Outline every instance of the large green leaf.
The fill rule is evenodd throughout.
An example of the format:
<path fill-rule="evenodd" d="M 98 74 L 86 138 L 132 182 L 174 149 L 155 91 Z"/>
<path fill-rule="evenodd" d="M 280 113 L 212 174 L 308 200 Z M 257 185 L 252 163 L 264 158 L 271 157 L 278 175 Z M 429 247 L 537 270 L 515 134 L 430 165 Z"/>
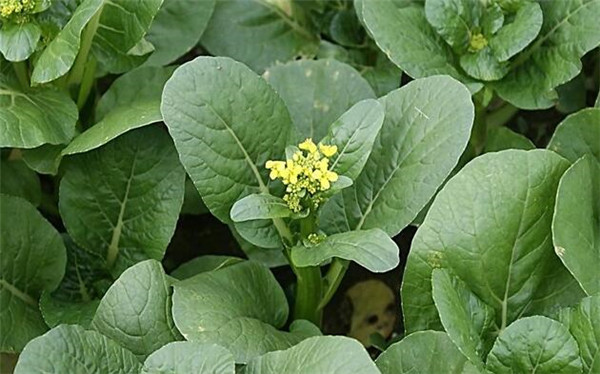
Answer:
<path fill-rule="evenodd" d="M 245 0 L 239 1 L 217 0 L 213 15 L 201 39 L 203 46 L 212 54 L 218 56 L 229 56 L 247 65 L 255 71 L 261 73 L 267 68 L 277 62 L 286 62 L 294 59 L 299 56 L 313 57 L 318 47 L 318 37 L 297 21 L 302 17 L 292 17 L 289 12 L 291 4 L 285 1 L 277 2 L 262 0 Z M 301 9 L 293 9 L 299 12 Z"/>
<path fill-rule="evenodd" d="M 4 160 L 0 160 L 0 193 L 7 195 L 15 196 L 23 198 L 37 207 L 41 201 L 41 188 L 40 181 L 35 172 L 28 168 L 26 164 L 21 160 Z"/>
<path fill-rule="evenodd" d="M 35 66 L 31 78 L 32 84 L 40 84 L 52 81 L 66 74 L 71 68 L 76 58 L 79 51 L 81 34 L 84 28 L 93 17 L 103 6 L 105 0 L 84 0 L 77 8 L 71 17 L 69 21 L 60 32 L 43 51 L 35 62 Z"/>
<path fill-rule="evenodd" d="M 147 127 L 126 134 L 97 150 L 72 157 L 64 162 L 65 173 L 60 185 L 59 204 L 62 219 L 70 235 L 78 245 L 105 258 L 108 266 L 114 276 L 118 276 L 123 270 L 139 261 L 151 258 L 161 260 L 174 231 L 183 199 L 185 175 L 169 136 L 160 127 Z"/>
<path fill-rule="evenodd" d="M 575 77 L 581 70 L 580 57 L 600 44 L 600 24 L 597 20 L 597 14 L 600 14 L 600 0 L 563 0 L 559 1 L 539 1 L 543 14 L 543 22 L 541 30 L 535 41 L 514 59 L 511 65 L 511 72 L 500 81 L 496 82 L 493 86 L 500 97 L 518 107 L 525 109 L 536 109 L 552 107 L 557 99 L 555 88 Z M 528 20 L 527 27 L 531 29 L 532 25 Z M 511 43 L 515 42 L 511 35 Z"/>
<path fill-rule="evenodd" d="M 554 215 L 552 225 L 553 241 L 556 252 L 564 264 L 578 281 L 583 289 L 589 295 L 600 294 L 600 277 L 597 266 L 600 262 L 600 163 L 591 155 L 586 155 L 572 165 L 565 173 L 561 179 L 558 190 Z"/>
<path fill-rule="evenodd" d="M 500 61 L 506 61 L 522 50 L 533 41 L 540 32 L 543 22 L 543 17 L 542 10 L 539 4 L 535 2 L 523 2 L 523 4 L 518 10 L 512 22 L 502 27 L 494 37 L 490 41 L 490 47 L 495 57 Z"/>
<path fill-rule="evenodd" d="M 131 374 L 140 372 L 141 365 L 134 355 L 121 347 L 115 342 L 95 331 L 87 331 L 76 325 L 62 325 L 35 339 L 28 344 L 20 356 L 15 369 L 15 374 L 47 373 L 52 374 L 76 373 L 97 374 Z"/>
<path fill-rule="evenodd" d="M 576 341 L 563 324 L 542 316 L 534 316 L 517 320 L 500 333 L 487 359 L 487 369 L 495 374 L 529 373 L 544 374 L 581 374 L 582 366 Z"/>
<path fill-rule="evenodd" d="M 315 142 L 323 138 L 334 121 L 354 104 L 361 100 L 375 97 L 374 93 L 367 81 L 352 67 L 336 60 L 329 59 L 315 61 L 307 60 L 290 62 L 284 65 L 277 65 L 267 70 L 263 76 L 275 89 L 284 101 L 289 111 L 295 126 L 298 140 L 313 138 Z"/>
<path fill-rule="evenodd" d="M 160 66 L 168 64 L 190 51 L 199 41 L 212 15 L 215 4 L 215 0 L 165 0 L 159 11 L 146 36 L 149 42 L 156 48 L 145 63 L 146 66 Z"/>
<path fill-rule="evenodd" d="M 64 274 L 66 261 L 65 247 L 59 234 L 30 203 L 20 198 L 0 194 L 0 265 L 0 352 L 20 352 L 27 342 L 46 331 L 47 327 L 43 320 L 38 307 L 38 300 L 43 290 L 51 291 L 57 287 Z"/>
<path fill-rule="evenodd" d="M 386 233 L 379 229 L 369 229 L 335 234 L 326 238 L 320 243 L 312 247 L 297 246 L 292 249 L 292 260 L 295 265 L 300 267 L 311 266 L 317 266 L 334 257 L 355 261 L 362 266 L 373 272 L 385 272 L 393 269 L 399 264 L 399 259 L 398 248 Z"/>
<path fill-rule="evenodd" d="M 432 295 L 442 323 L 448 335 L 460 351 L 479 369 L 483 369 L 484 365 L 482 358 L 487 352 L 486 342 L 490 339 L 494 321 L 494 310 L 483 302 L 467 288 L 464 282 L 450 274 L 446 269 L 434 269 L 432 275 Z"/>
<path fill-rule="evenodd" d="M 347 337 L 337 336 L 317 336 L 305 340 L 294 346 L 285 350 L 265 354 L 250 361 L 243 371 L 244 374 L 268 374 L 275 373 L 298 374 L 324 373 L 333 374 L 380 374 L 365 348 L 358 341 Z"/>
<path fill-rule="evenodd" d="M 327 136 L 323 139 L 323 143 L 336 145 L 338 149 L 338 153 L 332 157 L 331 169 L 339 174 L 347 177 L 353 180 L 356 179 L 363 169 L 371 152 L 374 143 L 383 123 L 385 114 L 383 106 L 376 100 L 368 99 L 359 102 L 353 106 L 331 125 Z"/>
<path fill-rule="evenodd" d="M 233 357 L 229 351 L 217 345 L 205 344 L 200 344 L 192 342 L 173 342 L 164 346 L 153 353 L 148 357 L 144 363 L 140 374 L 183 374 L 187 373 L 204 374 L 235 374 L 235 363 Z"/>
<path fill-rule="evenodd" d="M 568 116 L 565 120 L 560 123 L 548 145 L 548 149 L 552 150 L 557 153 L 566 158 L 573 163 L 586 154 L 590 154 L 594 156 L 597 161 L 600 162 L 600 142 L 597 140 L 600 139 L 600 108 L 588 108 Z"/>
<path fill-rule="evenodd" d="M 541 309 L 575 301 L 582 295 L 578 286 L 554 254 L 551 239 L 551 223 L 556 191 L 560 177 L 568 166 L 568 162 L 554 153 L 546 150 L 509 150 L 482 155 L 470 162 L 444 186 L 436 198 L 414 239 L 408 259 L 402 286 L 403 310 L 407 332 L 440 327 L 438 316 L 431 295 L 431 273 L 434 268 L 448 267 L 485 303 L 495 309 L 497 326 L 503 328 L 525 313 L 535 313 Z M 535 305 L 538 298 L 546 304 Z"/>
<path fill-rule="evenodd" d="M 364 1 L 362 5 L 362 16 L 367 29 L 373 37 L 378 46 L 387 54 L 389 58 L 405 72 L 413 78 L 421 78 L 439 74 L 447 74 L 466 84 L 473 93 L 477 91 L 483 86 L 461 72 L 454 64 L 454 58 L 453 51 L 428 23 L 423 7 L 417 4 L 406 6 L 388 0 L 384 1 Z"/>
<path fill-rule="evenodd" d="M 572 309 L 567 311 L 568 318 L 565 320 L 561 319 L 569 328 L 570 332 L 577 342 L 579 348 L 579 352 L 583 366 L 583 374 L 592 374 L 600 372 L 600 295 L 584 298 L 579 305 Z"/>
<path fill-rule="evenodd" d="M 266 185 L 267 171 L 264 166 L 266 161 L 272 159 L 282 159 L 292 130 L 290 117 L 283 102 L 268 84 L 245 66 L 228 58 L 200 57 L 179 67 L 165 86 L 161 110 L 183 164 L 207 206 L 216 217 L 225 222 L 230 222 L 229 214 L 232 206 L 237 200 L 251 193 L 268 192 Z M 240 2 L 225 2 L 235 4 Z"/>
<path fill-rule="evenodd" d="M 73 137 L 78 116 L 77 106 L 69 97 L 67 93 L 50 88 L 29 89 L 23 90 L 0 74 L 0 147 L 34 148 L 47 143 L 54 144 L 66 143 Z"/>
<path fill-rule="evenodd" d="M 377 358 L 376 363 L 382 374 L 436 373 L 455 374 L 474 374 L 478 372 L 475 369 L 469 362 L 460 352 L 444 332 L 425 331 L 421 331 L 409 335 L 399 342 L 392 345 Z"/>
<path fill-rule="evenodd" d="M 233 222 L 243 222 L 253 220 L 277 218 L 283 218 L 292 216 L 294 212 L 290 210 L 286 202 L 282 199 L 269 194 L 251 194 L 237 201 L 232 207 L 230 215 Z"/>
<path fill-rule="evenodd" d="M 33 22 L 25 22 L 19 23 L 5 22 L 0 28 L 0 51 L 8 61 L 22 61 L 27 59 L 35 50 L 38 42 L 41 36 L 41 30 L 39 26 Z"/>
<path fill-rule="evenodd" d="M 171 313 L 171 285 L 160 263 L 154 260 L 148 260 L 137 264 L 126 270 L 113 284 L 102 299 L 92 322 L 92 327 L 99 332 L 117 342 L 143 360 L 151 353 L 168 343 L 177 340 L 179 336 L 173 324 Z"/>
<path fill-rule="evenodd" d="M 269 270 L 262 265 L 252 262 L 244 262 L 213 271 L 203 273 L 174 284 L 173 307 L 173 318 L 178 329 L 187 340 L 205 343 L 215 343 L 230 349 L 238 363 L 244 363 L 252 358 L 270 351 L 288 348 L 302 340 L 305 335 L 293 332 L 289 333 L 276 330 L 285 324 L 288 316 L 288 305 L 283 291 Z"/>
<path fill-rule="evenodd" d="M 468 141 L 473 120 L 474 111 L 469 92 L 462 84 L 447 76 L 435 76 L 414 81 L 380 99 L 385 108 L 385 120 L 366 165 L 353 185 L 332 198 L 328 204 L 324 206 L 321 221 L 322 227 L 328 231 L 380 228 L 393 237 L 410 223 L 431 198 L 455 166 Z"/>

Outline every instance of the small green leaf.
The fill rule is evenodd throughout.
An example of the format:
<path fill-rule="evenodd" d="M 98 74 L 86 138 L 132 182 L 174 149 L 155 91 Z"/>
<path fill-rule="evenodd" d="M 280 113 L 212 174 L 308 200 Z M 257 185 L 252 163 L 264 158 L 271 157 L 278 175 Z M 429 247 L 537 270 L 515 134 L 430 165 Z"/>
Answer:
<path fill-rule="evenodd" d="M 21 197 L 33 204 L 34 206 L 38 206 L 41 201 L 41 187 L 39 178 L 35 172 L 28 168 L 26 164 L 21 160 L 4 160 L 0 160 L 0 193 L 7 195 Z"/>
<path fill-rule="evenodd" d="M 242 222 L 261 219 L 284 218 L 292 216 L 294 212 L 290 210 L 286 202 L 280 198 L 267 194 L 251 194 L 237 201 L 232 207 L 230 215 L 233 222 Z"/>
<path fill-rule="evenodd" d="M 35 66 L 31 78 L 32 84 L 43 84 L 54 80 L 68 73 L 74 63 L 80 48 L 80 42 L 81 34 L 84 28 L 92 18 L 103 6 L 104 0 L 84 0 L 77 8 L 71 17 L 69 21 L 60 32 L 43 51 L 35 62 Z"/>
<path fill-rule="evenodd" d="M 219 269 L 244 261 L 244 260 L 238 257 L 219 255 L 203 255 L 195 258 L 182 264 L 170 273 L 171 276 L 179 280 L 184 280 L 192 277 L 198 274 Z"/>
<path fill-rule="evenodd" d="M 499 127 L 495 126 L 493 127 L 488 127 L 484 149 L 483 153 L 495 152 L 508 149 L 520 149 L 527 150 L 534 149 L 535 145 L 528 138 L 505 127 Z"/>
<path fill-rule="evenodd" d="M 256 221 L 249 221 L 229 226 L 231 232 L 240 247 L 249 259 L 263 264 L 271 268 L 289 264 L 284 254 L 282 242 L 274 227 L 270 221 L 266 220 L 258 220 Z M 268 246 L 261 246 L 252 243 L 244 238 L 237 230 L 241 227 L 245 230 L 244 234 L 256 241 L 261 242 Z M 263 237 L 264 232 L 269 232 L 274 231 L 271 235 Z M 254 227 L 258 228 L 255 230 L 251 229 Z M 262 227 L 257 225 L 264 225 Z"/>
<path fill-rule="evenodd" d="M 568 116 L 568 117 L 559 124 L 550 141 L 547 148 L 557 153 L 566 158 L 573 163 L 586 154 L 591 154 L 600 163 L 600 142 L 597 140 L 600 139 L 600 108 L 588 108 Z"/>
<path fill-rule="evenodd" d="M 507 61 L 530 44 L 536 37 L 542 28 L 543 18 L 542 10 L 539 4 L 535 2 L 525 2 L 518 10 L 512 22 L 502 27 L 494 37 L 490 40 L 489 44 L 494 56 L 501 62 Z"/>
<path fill-rule="evenodd" d="M 376 364 L 382 374 L 440 373 L 473 374 L 478 372 L 460 352 L 448 337 L 446 333 L 434 331 L 421 331 L 410 334 L 399 342 L 392 345 L 377 358 Z"/>
<path fill-rule="evenodd" d="M 529 373 L 544 374 L 581 374 L 582 364 L 579 355 L 579 351 L 576 341 L 565 326 L 558 322 L 542 316 L 536 316 L 519 319 L 501 332 L 487 358 L 487 369 L 495 374 Z"/>
<path fill-rule="evenodd" d="M 134 355 L 121 347 L 115 342 L 95 331 L 87 331 L 79 325 L 62 325 L 53 329 L 44 335 L 33 340 L 27 345 L 21 354 L 15 368 L 15 374 L 48 373 L 52 374 L 73 373 L 100 374 L 126 374 L 139 373 L 141 365 Z"/>
<path fill-rule="evenodd" d="M 59 198 L 59 208 L 65 227 L 75 242 L 84 249 L 96 253 L 105 259 L 108 267 L 115 278 L 128 267 L 147 258 L 161 259 L 173 234 L 183 199 L 185 175 L 171 141 L 166 133 L 160 127 L 145 127 L 124 135 L 94 151 L 74 156 L 64 162 L 65 173 L 60 185 Z"/>
<path fill-rule="evenodd" d="M 379 229 L 370 229 L 336 234 L 329 236 L 322 242 L 312 247 L 297 246 L 292 249 L 292 261 L 297 267 L 317 266 L 334 257 L 355 261 L 362 266 L 373 272 L 385 272 L 393 269 L 399 264 L 399 259 L 398 248 L 385 232 Z"/>
<path fill-rule="evenodd" d="M 46 144 L 35 148 L 22 150 L 23 160 L 31 169 L 41 174 L 57 175 L 62 158 L 61 153 L 65 146 L 63 145 L 58 145 Z"/>
<path fill-rule="evenodd" d="M 588 154 L 577 161 L 564 173 L 559 184 L 552 225 L 553 241 L 556 254 L 577 280 L 588 295 L 594 295 L 600 293 L 600 278 L 597 265 L 600 261 L 600 164 L 592 155 Z"/>
<path fill-rule="evenodd" d="M 441 35 L 449 45 L 460 51 L 464 51 L 469 42 L 471 33 L 471 28 L 477 25 L 480 15 L 483 11 L 483 4 L 480 2 L 474 2 L 467 0 L 426 0 L 424 8 L 427 20 L 433 27 L 439 35 Z"/>
<path fill-rule="evenodd" d="M 0 352 L 20 352 L 27 342 L 46 331 L 47 327 L 43 320 L 38 307 L 38 300 L 43 290 L 51 291 L 57 287 L 64 274 L 66 261 L 65 247 L 59 234 L 31 204 L 21 198 L 0 194 L 0 265 Z"/>
<path fill-rule="evenodd" d="M 126 270 L 113 284 L 102 299 L 92 322 L 92 327 L 105 336 L 112 339 L 133 353 L 142 360 L 167 343 L 178 340 L 179 336 L 174 326 L 171 314 L 171 295 L 170 282 L 164 272 L 160 263 L 154 260 L 149 260 L 138 263 Z"/>
<path fill-rule="evenodd" d="M 322 141 L 325 144 L 337 145 L 338 151 L 331 159 L 331 169 L 340 175 L 345 176 L 353 180 L 357 178 L 366 163 L 374 144 L 376 138 L 383 124 L 385 112 L 383 106 L 376 100 L 369 99 L 358 102 L 347 111 L 330 126 L 329 133 Z"/>
<path fill-rule="evenodd" d="M 285 350 L 269 353 L 251 360 L 243 370 L 243 374 L 262 374 L 281 373 L 292 374 L 315 373 L 342 374 L 380 374 L 365 348 L 358 341 L 347 337 L 337 336 L 317 336 L 305 340 L 294 346 Z"/>
<path fill-rule="evenodd" d="M 494 81 L 502 78 L 509 72 L 509 66 L 505 63 L 498 61 L 490 47 L 485 47 L 485 48 L 475 53 L 468 52 L 460 57 L 460 65 L 465 71 L 469 75 L 474 78 L 485 81 Z"/>
<path fill-rule="evenodd" d="M 235 374 L 235 363 L 233 357 L 229 351 L 217 345 L 211 344 L 200 344 L 192 342 L 173 342 L 164 346 L 153 353 L 144 362 L 141 374 L 183 374 L 187 373 L 206 374 Z"/>
<path fill-rule="evenodd" d="M 242 239 L 255 246 L 271 249 L 282 249 L 282 244 L 281 239 L 271 220 L 255 220 L 253 221 L 239 222 L 232 225 L 235 231 Z"/>
<path fill-rule="evenodd" d="M 16 62 L 26 60 L 35 50 L 38 42 L 41 36 L 41 30 L 39 26 L 32 22 L 14 23 L 4 22 L 0 29 L 0 51 L 6 60 Z"/>
<path fill-rule="evenodd" d="M 325 136 L 331 124 L 356 103 L 364 99 L 376 98 L 373 91 L 366 80 L 352 67 L 336 60 L 328 59 L 315 61 L 309 60 L 295 61 L 282 65 L 273 66 L 266 71 L 263 76 L 273 87 L 284 101 L 289 111 L 296 129 L 298 142 L 307 138 L 311 138 L 316 142 Z"/>
<path fill-rule="evenodd" d="M 567 321 L 560 320 L 569 327 L 570 332 L 578 344 L 581 360 L 583 364 L 583 373 L 588 374 L 598 373 L 600 370 L 600 295 L 584 298 L 579 305 L 568 311 L 569 317 Z"/>

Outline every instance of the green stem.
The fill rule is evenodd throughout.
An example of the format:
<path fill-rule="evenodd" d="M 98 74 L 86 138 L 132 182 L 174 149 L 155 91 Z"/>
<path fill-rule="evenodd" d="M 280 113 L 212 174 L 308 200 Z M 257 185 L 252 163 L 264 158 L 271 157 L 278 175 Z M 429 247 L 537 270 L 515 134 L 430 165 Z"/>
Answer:
<path fill-rule="evenodd" d="M 330 301 L 339 287 L 348 268 L 349 264 L 348 260 L 338 258 L 334 258 L 324 279 L 326 289 L 320 302 L 317 309 L 323 310 Z"/>
<path fill-rule="evenodd" d="M 322 311 L 319 307 L 322 293 L 322 281 L 320 267 L 316 266 L 306 267 L 298 267 L 292 266 L 297 278 L 295 303 L 294 306 L 294 320 L 304 319 L 309 321 L 320 327 L 321 325 Z"/>
<path fill-rule="evenodd" d="M 28 67 L 27 69 L 26 61 L 22 61 L 18 62 L 15 62 L 12 64 L 17 77 L 19 82 L 23 89 L 27 90 L 30 86 L 29 81 Z"/>
<path fill-rule="evenodd" d="M 96 59 L 92 56 L 88 61 L 85 68 L 83 78 L 80 87 L 77 102 L 78 109 L 81 110 L 87 101 L 88 98 L 95 81 L 94 81 L 96 69 Z"/>
<path fill-rule="evenodd" d="M 477 98 L 474 98 L 475 110 L 475 116 L 470 142 L 473 147 L 477 156 L 482 153 L 485 146 L 487 134 L 487 127 L 486 122 L 487 108 L 481 104 Z"/>
<path fill-rule="evenodd" d="M 505 125 L 518 113 L 519 109 L 511 104 L 510 103 L 506 103 L 493 112 L 487 115 L 486 122 L 488 127 L 492 127 L 496 126 L 500 127 Z"/>
<path fill-rule="evenodd" d="M 100 15 L 103 13 L 101 8 L 92 18 L 84 30 L 82 36 L 80 49 L 70 73 L 68 80 L 69 84 L 78 84 L 82 81 L 87 63 L 89 53 L 91 49 L 93 39 L 99 24 Z"/>

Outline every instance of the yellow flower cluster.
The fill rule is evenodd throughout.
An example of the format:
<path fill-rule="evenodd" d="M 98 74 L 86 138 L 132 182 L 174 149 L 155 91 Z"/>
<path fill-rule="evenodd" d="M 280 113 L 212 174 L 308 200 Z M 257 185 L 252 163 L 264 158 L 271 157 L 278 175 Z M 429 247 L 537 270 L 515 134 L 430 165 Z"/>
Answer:
<path fill-rule="evenodd" d="M 299 212 L 303 210 L 302 200 L 306 198 L 312 202 L 314 208 L 318 207 L 320 199 L 314 195 L 318 192 L 328 190 L 331 186 L 331 182 L 335 182 L 338 178 L 337 174 L 329 169 L 329 157 L 333 156 L 337 151 L 337 146 L 334 145 L 316 144 L 310 138 L 299 144 L 300 151 L 293 154 L 292 158 L 285 161 L 267 161 L 265 167 L 270 170 L 270 178 L 274 180 L 279 178 L 286 187 L 286 193 L 283 198 L 286 202 L 291 210 L 295 212 Z"/>
<path fill-rule="evenodd" d="M 480 33 L 476 33 L 471 36 L 469 46 L 469 51 L 472 52 L 476 52 L 484 48 L 488 45 L 488 42 L 484 35 Z"/>
<path fill-rule="evenodd" d="M 36 4 L 36 0 L 0 0 L 0 16 L 5 18 L 10 16 L 14 14 L 24 14 L 28 13 L 34 9 Z"/>

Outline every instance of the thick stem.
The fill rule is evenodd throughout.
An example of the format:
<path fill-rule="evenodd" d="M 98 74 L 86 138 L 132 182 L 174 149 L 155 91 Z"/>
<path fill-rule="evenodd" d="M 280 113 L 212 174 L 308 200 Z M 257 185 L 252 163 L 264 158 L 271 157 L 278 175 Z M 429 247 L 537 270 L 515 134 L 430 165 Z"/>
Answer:
<path fill-rule="evenodd" d="M 349 264 L 348 260 L 338 258 L 334 258 L 324 279 L 325 286 L 326 288 L 324 292 L 323 296 L 318 306 L 320 310 L 324 309 L 325 307 L 330 301 L 339 287 L 348 268 Z"/>
<path fill-rule="evenodd" d="M 490 113 L 486 117 L 486 122 L 488 127 L 499 126 L 497 127 L 503 126 L 511 120 L 517 113 L 519 109 L 509 103 L 506 103 L 496 110 Z"/>
<path fill-rule="evenodd" d="M 99 20 L 103 10 L 101 8 L 92 18 L 84 29 L 81 40 L 81 46 L 73 66 L 69 75 L 69 84 L 78 84 L 82 81 L 87 63 L 89 53 L 91 49 L 93 39 L 99 24 Z"/>
<path fill-rule="evenodd" d="M 482 153 L 485 146 L 487 134 L 487 126 L 486 122 L 487 108 L 481 104 L 479 100 L 475 96 L 474 100 L 475 108 L 475 116 L 470 142 L 473 147 L 475 151 L 476 155 L 478 155 Z"/>
<path fill-rule="evenodd" d="M 15 62 L 12 64 L 18 80 L 20 84 L 24 90 L 28 89 L 30 87 L 28 70 L 26 61 L 22 61 L 18 62 Z"/>
<path fill-rule="evenodd" d="M 96 59 L 92 56 L 88 61 L 85 68 L 83 78 L 81 83 L 77 100 L 77 106 L 80 111 L 86 103 L 94 83 L 95 74 L 96 70 Z"/>
<path fill-rule="evenodd" d="M 321 325 L 322 309 L 319 308 L 322 292 L 322 283 L 320 267 L 293 267 L 294 271 L 297 277 L 295 304 L 294 305 L 294 319 L 304 319 L 309 321 L 320 327 Z"/>

